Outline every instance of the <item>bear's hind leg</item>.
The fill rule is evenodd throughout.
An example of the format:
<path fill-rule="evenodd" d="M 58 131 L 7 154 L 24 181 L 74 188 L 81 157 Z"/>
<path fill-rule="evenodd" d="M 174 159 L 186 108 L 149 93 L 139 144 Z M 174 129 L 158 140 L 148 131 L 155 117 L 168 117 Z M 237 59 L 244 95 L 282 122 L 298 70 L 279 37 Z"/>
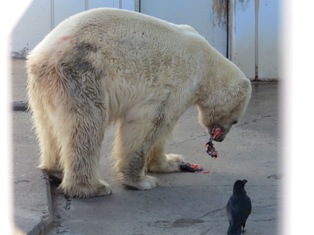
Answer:
<path fill-rule="evenodd" d="M 71 126 L 70 131 L 66 131 L 59 136 L 62 138 L 61 160 L 64 170 L 64 176 L 60 188 L 67 196 L 83 198 L 108 195 L 112 193 L 110 186 L 105 182 L 99 179 L 100 163 L 99 164 L 100 150 L 104 134 L 104 124 L 96 121 L 97 118 L 91 113 L 83 112 L 84 116 L 77 116 L 72 118 L 77 121 L 71 123 L 67 122 L 66 125 Z"/>
<path fill-rule="evenodd" d="M 59 163 L 59 157 L 60 149 L 56 138 L 54 133 L 52 124 L 47 113 L 49 108 L 46 105 L 46 110 L 44 107 L 45 105 L 41 102 L 41 98 L 37 98 L 36 95 L 37 93 L 34 91 L 29 93 L 29 101 L 32 113 L 33 121 L 40 147 L 41 156 L 40 157 L 40 163 L 38 167 L 39 168 L 48 172 L 48 173 L 55 172 L 61 173 L 62 169 Z"/>

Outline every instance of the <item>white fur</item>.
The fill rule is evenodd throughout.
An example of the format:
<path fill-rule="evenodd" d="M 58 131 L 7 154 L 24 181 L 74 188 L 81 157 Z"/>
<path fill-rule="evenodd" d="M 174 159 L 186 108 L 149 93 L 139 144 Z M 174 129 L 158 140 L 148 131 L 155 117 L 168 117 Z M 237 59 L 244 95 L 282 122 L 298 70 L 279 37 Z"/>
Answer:
<path fill-rule="evenodd" d="M 99 179 L 99 155 L 106 127 L 118 121 L 118 128 L 112 156 L 116 159 L 115 168 L 123 184 L 137 189 L 150 189 L 157 185 L 156 178 L 146 175 L 146 171 L 159 172 L 170 172 L 178 170 L 183 157 L 176 155 L 165 156 L 163 145 L 181 115 L 192 105 L 198 105 L 200 112 L 200 123 L 209 129 L 218 124 L 229 130 L 233 122 L 242 116 L 250 99 L 251 89 L 250 82 L 238 68 L 220 54 L 201 37 L 191 26 L 180 26 L 138 13 L 111 9 L 95 9 L 72 16 L 56 27 L 30 54 L 27 61 L 28 75 L 28 95 L 41 150 L 41 161 L 40 168 L 50 171 L 63 171 L 63 180 L 60 187 L 68 196 L 85 197 L 106 195 L 112 193 L 109 185 Z"/>

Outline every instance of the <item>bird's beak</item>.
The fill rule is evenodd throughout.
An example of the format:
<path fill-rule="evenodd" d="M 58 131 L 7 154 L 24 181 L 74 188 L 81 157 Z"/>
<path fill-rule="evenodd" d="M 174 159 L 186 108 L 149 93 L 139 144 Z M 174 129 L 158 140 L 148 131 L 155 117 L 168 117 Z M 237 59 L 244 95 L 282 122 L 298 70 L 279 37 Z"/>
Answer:
<path fill-rule="evenodd" d="M 249 181 L 245 179 L 243 181 L 244 185 L 245 184 Z"/>

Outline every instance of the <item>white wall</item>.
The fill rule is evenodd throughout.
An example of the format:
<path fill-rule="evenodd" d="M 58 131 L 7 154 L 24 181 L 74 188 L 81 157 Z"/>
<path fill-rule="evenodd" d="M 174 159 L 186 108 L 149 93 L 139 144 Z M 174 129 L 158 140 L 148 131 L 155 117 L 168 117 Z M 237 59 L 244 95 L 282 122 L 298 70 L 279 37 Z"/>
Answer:
<path fill-rule="evenodd" d="M 279 0 L 235 0 L 234 3 L 234 30 L 233 28 L 234 39 L 231 59 L 244 71 L 247 77 L 251 79 L 268 80 L 276 79 L 280 78 L 280 60 L 279 62 L 280 53 L 279 49 L 280 27 L 280 21 Z"/>
<path fill-rule="evenodd" d="M 240 1 L 236 0 L 234 6 L 235 10 L 234 11 L 234 20 L 235 22 L 233 31 L 234 37 L 234 47 L 232 53 L 232 59 L 245 73 L 247 77 L 253 79 L 255 76 L 255 8 L 254 1 Z"/>
<path fill-rule="evenodd" d="M 279 7 L 280 0 L 193 0 L 141 0 L 141 12 L 175 23 L 182 24 L 190 24 L 212 44 L 217 49 L 225 56 L 228 54 L 230 60 L 234 61 L 244 72 L 249 79 L 270 80 L 280 78 L 280 66 L 279 59 L 280 53 L 279 49 L 280 25 L 279 13 L 280 5 Z M 235 9 L 230 9 L 230 17 L 232 17 L 233 25 L 231 25 L 229 19 L 229 32 L 227 32 L 227 2 Z M 227 48 L 227 44 L 233 48 Z M 232 42 L 228 41 L 232 38 Z"/>
<path fill-rule="evenodd" d="M 140 9 L 142 13 L 148 14 L 178 24 L 188 24 L 192 26 L 201 34 L 217 49 L 224 55 L 233 61 L 243 70 L 248 78 L 255 79 L 256 75 L 258 79 L 278 79 L 280 76 L 279 50 L 280 22 L 279 16 L 280 0 L 163 0 L 54 0 L 34 0 L 12 32 L 12 50 L 14 55 L 18 57 L 24 57 L 31 50 L 59 23 L 66 18 L 81 11 L 99 7 L 108 7 L 121 8 L 131 10 L 136 10 Z M 235 8 L 229 12 L 229 32 L 227 26 L 227 2 Z M 233 24 L 230 24 L 230 18 L 232 18 Z M 229 53 L 226 52 L 229 45 Z"/>
<path fill-rule="evenodd" d="M 117 8 L 131 10 L 135 11 L 135 2 L 137 1 L 131 0 L 51 0 L 54 4 L 53 14 L 54 18 L 54 27 L 66 18 L 79 12 L 95 8 L 108 7 L 113 8 Z"/>
<path fill-rule="evenodd" d="M 226 57 L 227 49 L 226 11 L 222 10 L 223 6 L 219 6 L 219 3 L 226 4 L 224 1 L 206 0 L 157 0 L 141 0 L 140 10 L 142 13 L 157 17 L 176 24 L 187 24 L 192 26 L 214 46 L 218 50 Z"/>
<path fill-rule="evenodd" d="M 13 51 L 15 56 L 22 57 L 26 55 L 28 51 L 32 49 L 50 32 L 51 28 L 51 0 L 34 0 L 21 18 L 11 34 L 11 51 Z"/>
<path fill-rule="evenodd" d="M 258 75 L 259 79 L 276 79 L 281 77 L 280 68 L 281 65 L 279 60 L 280 56 L 280 0 L 260 0 L 259 6 L 258 45 Z"/>
<path fill-rule="evenodd" d="M 33 0 L 31 4 L 12 32 L 11 37 L 12 40 L 11 49 L 13 56 L 23 58 L 27 55 L 28 51 L 32 50 L 56 25 L 68 17 L 76 13 L 94 8 L 103 7 L 109 7 L 126 9 L 131 10 L 136 10 L 137 4 L 137 0 Z"/>

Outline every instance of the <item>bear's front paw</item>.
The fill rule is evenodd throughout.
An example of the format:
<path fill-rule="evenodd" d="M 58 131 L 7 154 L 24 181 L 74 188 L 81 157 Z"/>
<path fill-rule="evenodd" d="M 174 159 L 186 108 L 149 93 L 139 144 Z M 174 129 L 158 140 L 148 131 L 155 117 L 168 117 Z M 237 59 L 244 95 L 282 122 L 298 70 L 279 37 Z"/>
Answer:
<path fill-rule="evenodd" d="M 140 186 L 139 189 L 145 190 L 155 188 L 157 185 L 157 178 L 155 177 L 146 175 L 146 177 L 145 175 L 139 185 Z"/>
<path fill-rule="evenodd" d="M 137 182 L 131 181 L 129 181 L 123 182 L 123 186 L 124 185 L 127 187 L 140 190 L 146 190 L 154 188 L 158 185 L 156 177 L 145 175 L 141 180 Z"/>
<path fill-rule="evenodd" d="M 148 163 L 147 169 L 149 172 L 162 173 L 168 173 L 175 172 L 180 170 L 180 166 L 184 159 L 181 155 L 173 154 L 166 154 L 166 156 L 163 156 L 160 160 L 156 161 L 152 161 Z"/>
<path fill-rule="evenodd" d="M 98 190 L 95 196 L 106 196 L 112 194 L 112 190 L 109 184 L 108 184 L 104 181 L 103 180 L 99 180 Z"/>
<path fill-rule="evenodd" d="M 175 154 L 166 154 L 166 167 L 165 172 L 173 172 L 178 171 L 180 170 L 180 166 L 184 159 L 181 155 Z"/>
<path fill-rule="evenodd" d="M 85 185 L 80 184 L 66 185 L 63 181 L 59 188 L 65 195 L 69 197 L 80 198 L 86 198 L 104 196 L 110 195 L 112 192 L 110 185 L 105 182 L 101 180 L 94 184 L 83 184 Z"/>

